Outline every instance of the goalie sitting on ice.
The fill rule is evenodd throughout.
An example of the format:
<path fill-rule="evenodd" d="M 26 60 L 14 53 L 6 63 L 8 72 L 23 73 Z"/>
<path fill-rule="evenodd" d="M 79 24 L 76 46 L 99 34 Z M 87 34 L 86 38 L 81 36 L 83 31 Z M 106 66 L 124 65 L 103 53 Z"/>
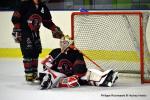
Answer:
<path fill-rule="evenodd" d="M 55 49 L 50 52 L 48 56 L 43 60 L 42 61 L 44 71 L 39 73 L 39 78 L 41 82 L 41 89 L 55 88 L 66 87 L 68 88 L 73 87 L 77 87 L 81 85 L 87 85 L 102 86 L 106 86 L 110 87 L 114 84 L 116 79 L 118 78 L 117 75 L 118 72 L 114 72 L 113 70 L 107 70 L 103 72 L 99 70 L 95 69 L 87 69 L 86 66 L 82 53 L 76 49 L 71 46 L 71 44 L 74 42 L 68 37 L 70 36 L 65 36 L 61 39 L 60 40 L 60 48 Z"/>

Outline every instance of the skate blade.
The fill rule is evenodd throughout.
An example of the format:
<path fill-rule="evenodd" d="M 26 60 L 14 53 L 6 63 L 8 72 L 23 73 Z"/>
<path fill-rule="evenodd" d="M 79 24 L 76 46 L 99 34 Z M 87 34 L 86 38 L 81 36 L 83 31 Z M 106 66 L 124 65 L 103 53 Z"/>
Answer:
<path fill-rule="evenodd" d="M 40 90 L 47 90 L 47 88 L 43 87 L 41 87 Z"/>
<path fill-rule="evenodd" d="M 112 80 L 113 85 L 114 84 L 118 78 L 118 72 L 115 72 L 113 76 L 114 76 Z"/>
<path fill-rule="evenodd" d="M 112 87 L 115 82 L 118 78 L 118 72 L 115 72 L 113 75 L 113 77 L 112 82 L 108 82 L 108 87 Z"/>

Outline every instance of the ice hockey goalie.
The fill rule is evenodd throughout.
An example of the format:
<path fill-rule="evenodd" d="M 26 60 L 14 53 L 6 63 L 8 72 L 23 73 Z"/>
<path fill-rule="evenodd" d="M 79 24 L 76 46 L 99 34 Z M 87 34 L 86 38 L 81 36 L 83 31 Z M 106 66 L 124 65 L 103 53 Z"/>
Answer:
<path fill-rule="evenodd" d="M 86 64 L 84 60 L 83 55 L 80 51 L 74 48 L 70 47 L 71 43 L 73 43 L 72 41 L 70 44 L 70 37 L 69 39 L 67 35 L 66 37 L 63 37 L 60 41 L 60 48 L 55 49 L 51 51 L 47 57 L 43 60 L 42 61 L 43 66 L 44 70 L 43 72 L 40 72 L 39 76 L 41 83 L 41 88 L 44 89 L 55 88 L 59 88 L 63 87 L 70 88 L 77 87 L 81 85 L 86 85 L 101 86 L 105 86 L 109 87 L 113 86 L 118 77 L 117 74 L 119 73 L 112 70 L 107 70 L 103 72 L 97 69 L 87 69 Z"/>

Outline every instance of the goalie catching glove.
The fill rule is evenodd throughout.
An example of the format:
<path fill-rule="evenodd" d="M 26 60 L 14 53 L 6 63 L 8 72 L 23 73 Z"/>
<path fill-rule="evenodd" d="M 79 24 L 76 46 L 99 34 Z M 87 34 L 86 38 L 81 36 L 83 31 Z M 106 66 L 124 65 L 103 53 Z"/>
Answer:
<path fill-rule="evenodd" d="M 63 37 L 64 35 L 60 28 L 59 27 L 54 25 L 55 26 L 53 26 L 50 28 L 52 32 L 52 34 L 54 38 L 58 38 L 59 39 Z"/>
<path fill-rule="evenodd" d="M 21 38 L 21 29 L 18 29 L 14 28 L 12 34 L 13 37 L 16 43 L 20 43 L 22 39 Z"/>

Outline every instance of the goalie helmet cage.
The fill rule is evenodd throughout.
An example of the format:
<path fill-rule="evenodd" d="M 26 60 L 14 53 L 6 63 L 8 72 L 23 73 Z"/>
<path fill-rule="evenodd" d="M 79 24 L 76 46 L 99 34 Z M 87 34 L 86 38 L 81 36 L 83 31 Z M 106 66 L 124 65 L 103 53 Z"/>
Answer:
<path fill-rule="evenodd" d="M 147 13 L 147 17 L 143 12 L 113 12 L 109 11 L 111 12 L 73 12 L 71 16 L 71 37 L 74 41 L 74 44 L 76 48 L 77 48 L 93 61 L 93 62 L 90 61 L 85 59 L 87 67 L 96 67 L 95 65 L 97 64 L 105 70 L 110 69 L 110 68 L 117 71 L 121 73 L 125 73 L 140 74 L 141 78 L 141 83 L 150 83 L 150 56 L 146 40 L 146 29 L 149 16 Z M 93 64 L 94 61 L 96 64 Z"/>

